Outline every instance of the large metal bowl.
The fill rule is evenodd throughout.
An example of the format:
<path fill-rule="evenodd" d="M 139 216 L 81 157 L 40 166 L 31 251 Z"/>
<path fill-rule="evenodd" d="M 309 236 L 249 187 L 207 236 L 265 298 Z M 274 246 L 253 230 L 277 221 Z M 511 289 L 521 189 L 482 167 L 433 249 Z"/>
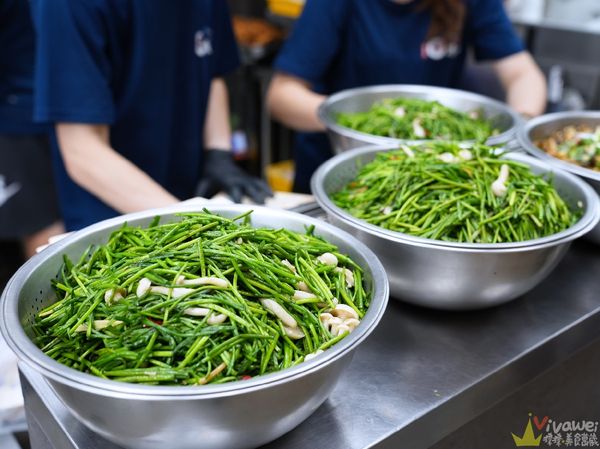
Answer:
<path fill-rule="evenodd" d="M 392 297 L 416 304 L 440 309 L 461 310 L 482 308 L 506 302 L 517 297 L 534 287 L 554 268 L 567 250 L 571 241 L 592 229 L 600 218 L 600 201 L 592 189 L 578 178 L 568 173 L 553 169 L 545 163 L 524 154 L 511 153 L 507 158 L 523 162 L 529 165 L 534 173 L 553 172 L 553 183 L 561 197 L 573 208 L 579 203 L 583 205 L 584 213 L 580 220 L 567 230 L 544 238 L 514 243 L 484 244 L 447 242 L 417 237 L 384 229 L 354 217 L 334 204 L 330 199 L 331 194 L 338 191 L 355 177 L 360 167 L 372 160 L 378 152 L 390 150 L 390 147 L 367 147 L 354 150 L 335 156 L 320 167 L 312 177 L 311 187 L 318 203 L 326 212 L 330 222 L 353 234 L 375 252 L 382 262 L 388 274 Z"/>
<path fill-rule="evenodd" d="M 522 121 L 519 115 L 506 104 L 490 98 L 474 93 L 453 89 L 421 85 L 378 85 L 344 90 L 329 97 L 319 106 L 318 114 L 321 121 L 326 127 L 334 152 L 338 153 L 370 144 L 390 146 L 405 143 L 414 143 L 419 141 L 390 138 L 363 133 L 337 124 L 337 114 L 342 113 L 366 112 L 375 102 L 386 99 L 402 97 L 407 98 L 417 98 L 429 101 L 437 101 L 446 106 L 462 112 L 469 112 L 475 110 L 482 110 L 485 118 L 491 123 L 493 127 L 499 130 L 499 134 L 490 137 L 486 142 L 490 145 L 506 144 L 515 137 L 516 131 Z"/>
<path fill-rule="evenodd" d="M 545 138 L 557 131 L 569 125 L 588 125 L 592 127 L 600 126 L 600 111 L 571 111 L 548 114 L 536 118 L 531 120 L 521 127 L 518 133 L 518 139 L 522 147 L 530 154 L 546 161 L 552 165 L 581 177 L 592 186 L 592 187 L 600 196 L 600 172 L 585 168 L 569 162 L 555 158 L 533 144 L 537 140 Z M 587 238 L 597 244 L 600 244 L 600 225 L 594 228 L 587 236 Z"/>
<path fill-rule="evenodd" d="M 382 317 L 388 298 L 388 283 L 383 266 L 366 246 L 347 233 L 319 220 L 289 212 L 253 206 L 252 222 L 254 226 L 289 229 L 304 232 L 306 226 L 314 225 L 316 234 L 335 244 L 363 268 L 367 286 L 372 292 L 372 303 L 360 324 L 351 334 L 319 356 L 288 369 L 248 380 L 216 385 L 194 386 L 151 386 L 122 383 L 97 377 L 77 371 L 59 363 L 44 354 L 31 340 L 30 327 L 37 312 L 55 301 L 49 281 L 57 275 L 64 254 L 77 259 L 90 244 L 104 243 L 109 235 L 126 221 L 133 225 L 147 225 L 157 215 L 164 216 L 163 221 L 177 220 L 174 212 L 197 211 L 199 206 L 178 207 L 133 214 L 105 221 L 85 229 L 51 246 L 27 262 L 13 277 L 4 291 L 1 307 L 1 330 L 9 345 L 21 360 L 43 375 L 70 411 L 92 430 L 127 448 L 152 449 L 166 448 L 197 449 L 251 448 L 267 443 L 292 429 L 314 412 L 327 397 L 350 362 L 355 349 L 373 330 Z M 225 217 L 234 217 L 247 210 L 248 206 L 211 206 L 212 211 Z"/>

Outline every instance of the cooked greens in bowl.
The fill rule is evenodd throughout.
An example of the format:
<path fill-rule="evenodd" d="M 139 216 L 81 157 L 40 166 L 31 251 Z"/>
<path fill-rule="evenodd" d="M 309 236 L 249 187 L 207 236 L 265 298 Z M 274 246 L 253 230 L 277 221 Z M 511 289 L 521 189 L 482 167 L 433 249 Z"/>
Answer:
<path fill-rule="evenodd" d="M 426 145 L 402 146 L 399 150 L 382 151 L 370 162 L 359 168 L 356 177 L 343 188 L 331 195 L 332 202 L 353 216 L 383 228 L 419 237 L 454 242 L 477 243 L 506 243 L 527 241 L 555 234 L 568 228 L 578 220 L 582 213 L 581 206 L 571 211 L 546 177 L 533 174 L 528 165 L 518 161 L 503 158 L 497 149 L 480 144 L 466 145 L 447 142 L 433 142 Z"/>
<path fill-rule="evenodd" d="M 436 101 L 429 101 L 417 98 L 406 98 L 401 97 L 385 99 L 375 102 L 367 112 L 337 113 L 337 123 L 342 126 L 368 134 L 386 137 L 409 140 L 433 140 L 474 141 L 483 142 L 496 132 L 490 123 L 483 118 L 481 111 L 476 110 L 466 113 L 449 108 Z"/>
<path fill-rule="evenodd" d="M 304 234 L 284 229 L 255 228 L 249 223 L 250 211 L 232 219 L 206 212 L 182 214 L 180 221 L 160 224 L 158 218 L 147 227 L 125 225 L 112 233 L 106 244 L 90 247 L 75 263 L 65 257 L 59 276 L 53 283 L 57 300 L 37 314 L 33 328 L 37 345 L 49 356 L 69 367 L 105 378 L 126 382 L 156 385 L 193 385 L 241 380 L 291 367 L 320 353 L 348 335 L 359 324 L 369 305 L 370 296 L 363 286 L 361 268 L 334 245 L 313 234 L 313 227 L 307 228 Z"/>

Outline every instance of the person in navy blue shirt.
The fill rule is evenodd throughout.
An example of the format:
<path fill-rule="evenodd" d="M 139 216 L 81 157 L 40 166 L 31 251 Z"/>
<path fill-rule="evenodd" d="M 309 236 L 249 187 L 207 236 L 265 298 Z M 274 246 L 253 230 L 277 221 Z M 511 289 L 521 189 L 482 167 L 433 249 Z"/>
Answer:
<path fill-rule="evenodd" d="M 290 127 L 301 132 L 296 137 L 295 149 L 296 175 L 294 190 L 308 193 L 311 175 L 318 166 L 332 155 L 322 124 L 317 117 L 317 109 L 326 96 L 344 89 L 379 84 L 420 84 L 453 87 L 459 86 L 468 50 L 473 50 L 476 59 L 492 61 L 494 69 L 505 89 L 508 103 L 520 113 L 532 116 L 544 111 L 546 92 L 545 79 L 529 54 L 525 52 L 506 15 L 500 0 L 307 0 L 302 14 L 275 62 L 275 71 L 268 94 L 268 104 L 274 117 Z"/>
<path fill-rule="evenodd" d="M 169 205 L 198 194 L 209 196 L 224 189 L 238 202 L 244 193 L 260 203 L 271 193 L 264 182 L 247 174 L 236 166 L 229 150 L 231 143 L 227 92 L 223 77 L 238 66 L 238 54 L 226 1 L 220 0 L 32 0 L 33 16 L 38 36 L 35 111 L 36 120 L 55 124 L 56 138 L 62 157 L 55 158 L 61 203 L 67 229 L 77 229 L 114 215 Z"/>
<path fill-rule="evenodd" d="M 18 240 L 22 243 L 24 256 L 28 257 L 34 254 L 37 247 L 48 242 L 50 236 L 63 232 L 50 165 L 50 149 L 46 127 L 33 122 L 33 80 L 35 41 L 28 0 L 0 0 L 0 240 Z"/>

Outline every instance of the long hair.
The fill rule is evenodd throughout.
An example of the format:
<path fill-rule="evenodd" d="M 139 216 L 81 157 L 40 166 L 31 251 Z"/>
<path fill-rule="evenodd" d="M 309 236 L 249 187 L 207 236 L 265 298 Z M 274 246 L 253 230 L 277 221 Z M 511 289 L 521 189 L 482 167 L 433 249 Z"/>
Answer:
<path fill-rule="evenodd" d="M 426 40 L 437 38 L 441 38 L 447 44 L 460 44 L 466 13 L 466 8 L 464 0 L 422 0 L 421 7 L 430 11 L 432 17 Z"/>

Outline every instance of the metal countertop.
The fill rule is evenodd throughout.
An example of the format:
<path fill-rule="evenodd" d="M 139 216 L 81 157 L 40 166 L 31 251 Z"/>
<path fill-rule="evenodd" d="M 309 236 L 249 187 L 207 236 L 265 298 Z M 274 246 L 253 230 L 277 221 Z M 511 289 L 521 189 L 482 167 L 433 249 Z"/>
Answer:
<path fill-rule="evenodd" d="M 391 300 L 383 320 L 373 334 L 359 347 L 349 368 L 330 397 L 312 416 L 293 431 L 264 447 L 268 449 L 305 449 L 428 448 L 480 414 L 539 374 L 568 358 L 571 354 L 600 336 L 600 248 L 579 240 L 571 248 L 562 262 L 548 278 L 530 293 L 508 304 L 488 310 L 464 313 L 433 311 L 410 306 Z M 22 383 L 34 449 L 49 448 L 113 449 L 117 447 L 89 431 L 66 410 L 42 378 L 28 367 L 21 365 Z"/>

